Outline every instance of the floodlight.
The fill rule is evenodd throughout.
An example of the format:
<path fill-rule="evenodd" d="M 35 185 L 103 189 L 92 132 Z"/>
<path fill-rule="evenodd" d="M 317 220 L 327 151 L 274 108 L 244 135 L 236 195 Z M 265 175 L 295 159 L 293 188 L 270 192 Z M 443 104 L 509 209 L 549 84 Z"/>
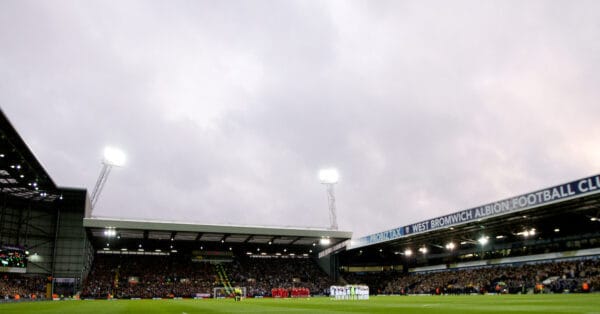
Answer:
<path fill-rule="evenodd" d="M 526 237 L 530 234 L 529 233 L 526 229 L 525 231 L 519 232 L 518 231 L 517 235 L 522 235 L 520 236 Z"/>
<path fill-rule="evenodd" d="M 113 227 L 109 227 L 104 230 L 104 235 L 107 237 L 113 237 L 117 235 L 116 231 Z"/>
<path fill-rule="evenodd" d="M 319 178 L 322 184 L 334 184 L 338 182 L 339 178 L 339 174 L 337 170 L 332 168 L 328 168 L 330 169 L 323 169 L 319 171 Z"/>
<path fill-rule="evenodd" d="M 124 165 L 126 160 L 126 157 L 124 152 L 119 149 L 112 147 L 106 147 L 104 150 L 104 162 L 109 165 L 114 166 L 120 167 Z"/>
<path fill-rule="evenodd" d="M 410 256 L 412 255 L 412 251 L 411 249 L 407 249 L 404 251 L 404 255 L 406 256 Z"/>
<path fill-rule="evenodd" d="M 450 242 L 446 244 L 445 248 L 449 250 L 453 250 L 455 248 L 455 244 L 452 242 Z"/>
<path fill-rule="evenodd" d="M 323 245 L 329 245 L 331 242 L 329 238 L 323 238 L 321 239 L 320 240 L 320 244 Z"/>
<path fill-rule="evenodd" d="M 536 234 L 536 230 L 537 229 L 533 228 L 532 229 L 517 233 L 518 235 L 522 235 L 523 237 L 534 236 Z"/>
<path fill-rule="evenodd" d="M 482 237 L 478 239 L 478 241 L 482 246 L 488 243 L 488 238 L 484 236 L 482 236 Z"/>

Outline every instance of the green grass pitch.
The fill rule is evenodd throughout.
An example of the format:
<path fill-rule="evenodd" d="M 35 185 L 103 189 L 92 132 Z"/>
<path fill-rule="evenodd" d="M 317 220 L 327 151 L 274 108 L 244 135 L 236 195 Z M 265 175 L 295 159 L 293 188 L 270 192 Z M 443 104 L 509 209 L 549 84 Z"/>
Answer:
<path fill-rule="evenodd" d="M 0 304 L 0 314 L 16 313 L 33 313 L 37 314 L 52 313 L 88 313 L 92 314 L 111 313 L 175 313 L 179 314 L 204 313 L 367 313 L 441 313 L 445 314 L 488 313 L 516 314 L 521 313 L 570 313 L 600 314 L 600 294 L 571 295 L 515 295 L 439 296 L 403 296 L 374 296 L 370 300 L 354 301 L 336 301 L 325 298 L 297 299 L 248 299 L 238 302 L 230 299 L 184 300 L 112 300 L 53 301 Z"/>

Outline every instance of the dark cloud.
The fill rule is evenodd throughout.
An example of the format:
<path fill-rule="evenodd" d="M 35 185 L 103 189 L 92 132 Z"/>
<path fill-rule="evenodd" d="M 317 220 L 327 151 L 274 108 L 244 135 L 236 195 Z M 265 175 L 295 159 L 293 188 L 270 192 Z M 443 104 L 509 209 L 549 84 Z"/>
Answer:
<path fill-rule="evenodd" d="M 92 188 L 100 169 L 100 156 L 104 145 L 118 145 L 128 152 L 128 166 L 113 171 L 95 211 L 96 215 L 219 223 L 324 227 L 328 225 L 326 190 L 317 181 L 318 168 L 335 165 L 341 172 L 341 182 L 336 186 L 339 226 L 360 236 L 596 173 L 600 167 L 599 132 L 596 80 L 600 69 L 600 9 L 594 0 L 571 3 L 552 1 L 457 1 L 453 2 L 373 1 L 227 1 L 122 1 L 118 3 L 63 1 L 44 3 L 29 1 L 4 1 L 0 6 L 0 105 L 58 184 Z"/>

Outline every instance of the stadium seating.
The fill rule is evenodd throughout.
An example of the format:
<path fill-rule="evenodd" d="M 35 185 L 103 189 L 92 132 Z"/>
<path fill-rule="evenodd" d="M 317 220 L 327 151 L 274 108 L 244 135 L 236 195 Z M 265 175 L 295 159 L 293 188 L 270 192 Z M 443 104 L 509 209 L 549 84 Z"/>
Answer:
<path fill-rule="evenodd" d="M 584 282 L 588 283 L 592 291 L 600 291 L 600 259 L 560 262 L 543 262 L 535 264 L 525 264 L 514 266 L 500 266 L 441 271 L 435 272 L 406 274 L 395 272 L 363 273 L 345 274 L 344 278 L 350 283 L 364 283 L 370 286 L 371 291 L 387 294 L 461 294 L 495 292 L 508 293 L 523 293 L 534 292 L 536 285 L 543 285 L 543 291 L 556 293 L 569 292 L 581 292 Z"/>
<path fill-rule="evenodd" d="M 104 255 L 100 254 L 96 256 L 91 272 L 85 282 L 82 294 L 83 298 L 106 298 L 110 296 L 118 298 L 144 298 L 193 297 L 199 294 L 211 294 L 214 287 L 224 286 L 217 274 L 217 269 L 209 263 L 192 262 L 190 257 L 182 256 L 160 256 Z M 222 269 L 227 275 L 230 286 L 246 286 L 248 296 L 271 296 L 271 288 L 279 288 L 290 290 L 290 295 L 293 287 L 307 288 L 311 294 L 324 294 L 332 283 L 327 275 L 310 259 L 270 259 L 243 257 L 228 263 L 222 263 Z"/>
<path fill-rule="evenodd" d="M 4 300 L 11 300 L 16 298 L 24 300 L 43 298 L 45 294 L 45 290 L 46 277 L 38 276 L 28 276 L 17 274 L 2 274 L 0 277 L 0 296 Z"/>
<path fill-rule="evenodd" d="M 600 291 L 600 259 L 583 260 L 475 268 L 422 273 L 379 272 L 369 273 L 345 273 L 342 280 L 350 284 L 367 284 L 372 294 L 463 294 L 493 292 L 506 293 L 532 293 L 537 285 L 543 285 L 543 292 L 581 292 L 584 282 L 588 284 L 591 291 Z M 193 297 L 199 293 L 206 295 L 211 294 L 214 287 L 222 286 L 216 268 L 209 263 L 192 262 L 190 258 L 179 256 L 161 256 L 97 255 L 92 270 L 85 283 L 82 297 L 105 298 L 110 294 L 118 298 L 146 298 Z M 326 295 L 330 285 L 334 284 L 312 259 L 282 259 L 241 257 L 231 262 L 222 264 L 222 271 L 226 273 L 231 285 L 247 287 L 247 296 L 271 296 L 273 291 L 277 291 L 277 296 L 306 296 L 306 289 L 299 293 L 297 288 L 307 288 L 311 295 Z"/>

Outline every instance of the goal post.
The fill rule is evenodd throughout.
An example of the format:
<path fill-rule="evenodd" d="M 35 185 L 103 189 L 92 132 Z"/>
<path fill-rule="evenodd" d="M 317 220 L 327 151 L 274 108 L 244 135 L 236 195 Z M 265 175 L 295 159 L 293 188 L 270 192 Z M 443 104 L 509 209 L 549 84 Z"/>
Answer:
<path fill-rule="evenodd" d="M 213 298 L 215 299 L 234 298 L 235 296 L 235 289 L 240 289 L 242 293 L 242 298 L 245 298 L 247 295 L 247 288 L 245 287 L 214 287 L 213 290 Z"/>

